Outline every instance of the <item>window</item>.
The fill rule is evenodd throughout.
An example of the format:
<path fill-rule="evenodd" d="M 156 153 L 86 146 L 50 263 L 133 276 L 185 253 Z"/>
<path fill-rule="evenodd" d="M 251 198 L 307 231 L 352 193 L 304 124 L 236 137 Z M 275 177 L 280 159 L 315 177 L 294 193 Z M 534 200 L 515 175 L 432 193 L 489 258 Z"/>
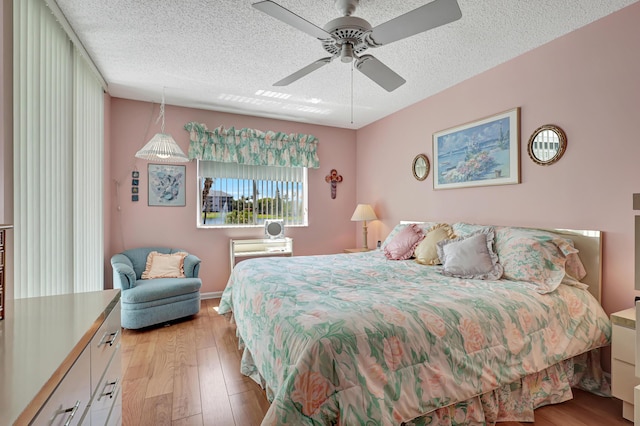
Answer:
<path fill-rule="evenodd" d="M 267 219 L 283 219 L 286 226 L 308 226 L 307 179 L 307 169 L 300 167 L 257 166 L 198 160 L 199 202 L 198 227 L 205 228 L 228 227 L 262 226 Z"/>

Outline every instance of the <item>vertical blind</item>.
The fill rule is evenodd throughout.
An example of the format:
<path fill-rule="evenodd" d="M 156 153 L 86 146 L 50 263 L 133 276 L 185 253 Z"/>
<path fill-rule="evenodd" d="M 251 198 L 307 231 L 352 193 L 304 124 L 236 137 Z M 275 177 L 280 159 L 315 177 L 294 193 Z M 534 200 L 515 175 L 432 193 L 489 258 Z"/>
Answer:
<path fill-rule="evenodd" d="M 102 290 L 104 286 L 104 240 L 103 228 L 104 216 L 103 211 L 104 177 L 104 98 L 102 88 L 95 75 L 78 51 L 74 49 L 73 146 L 73 226 L 74 292 Z"/>
<path fill-rule="evenodd" d="M 212 185 L 207 194 L 201 193 L 202 225 L 216 226 L 235 225 L 260 225 L 267 219 L 283 219 L 286 225 L 306 225 L 308 209 L 306 192 L 307 184 L 307 168 L 247 165 L 235 163 L 197 160 L 199 181 L 205 191 L 204 179 L 208 178 L 212 179 Z M 219 216 L 217 220 L 207 220 L 206 212 L 216 212 L 226 216 L 223 221 Z M 236 215 L 225 215 L 236 209 Z"/>
<path fill-rule="evenodd" d="M 42 0 L 14 0 L 14 193 L 15 297 L 20 298 L 98 290 L 103 289 L 103 196 L 103 94 L 100 84 Z"/>

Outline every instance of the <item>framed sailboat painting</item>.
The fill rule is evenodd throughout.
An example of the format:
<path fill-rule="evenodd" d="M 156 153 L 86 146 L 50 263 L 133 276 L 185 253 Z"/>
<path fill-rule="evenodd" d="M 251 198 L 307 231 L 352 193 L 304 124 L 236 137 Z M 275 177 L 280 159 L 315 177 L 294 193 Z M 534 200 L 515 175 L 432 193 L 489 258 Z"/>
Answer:
<path fill-rule="evenodd" d="M 438 132 L 433 134 L 433 181 L 434 189 L 445 189 L 493 185 L 516 184 L 520 183 L 520 132 L 519 125 L 520 107 L 508 111 Z"/>

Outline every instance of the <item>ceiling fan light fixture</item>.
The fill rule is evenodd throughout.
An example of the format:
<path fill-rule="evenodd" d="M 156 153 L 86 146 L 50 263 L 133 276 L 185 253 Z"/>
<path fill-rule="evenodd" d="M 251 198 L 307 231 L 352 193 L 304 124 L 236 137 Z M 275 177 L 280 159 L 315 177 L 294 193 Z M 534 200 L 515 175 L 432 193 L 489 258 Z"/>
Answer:
<path fill-rule="evenodd" d="M 342 62 L 344 63 L 348 63 L 352 62 L 353 58 L 354 58 L 353 45 L 350 43 L 344 43 L 341 47 L 340 57 Z"/>

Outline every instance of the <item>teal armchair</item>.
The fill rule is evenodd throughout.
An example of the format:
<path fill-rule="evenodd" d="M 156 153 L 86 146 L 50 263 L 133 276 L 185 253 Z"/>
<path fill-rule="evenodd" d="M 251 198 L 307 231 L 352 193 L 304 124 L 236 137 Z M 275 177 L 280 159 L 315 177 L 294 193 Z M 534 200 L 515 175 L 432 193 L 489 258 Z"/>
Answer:
<path fill-rule="evenodd" d="M 200 311 L 200 290 L 202 283 L 198 277 L 201 260 L 191 253 L 184 258 L 184 278 L 164 278 L 140 279 L 145 269 L 147 258 L 150 252 L 155 251 L 165 254 L 170 254 L 180 252 L 184 250 L 161 247 L 148 247 L 128 250 L 112 256 L 111 263 L 113 270 L 113 287 L 121 290 L 121 313 L 122 327 L 130 329 L 137 329 L 163 323 L 196 314 Z"/>

